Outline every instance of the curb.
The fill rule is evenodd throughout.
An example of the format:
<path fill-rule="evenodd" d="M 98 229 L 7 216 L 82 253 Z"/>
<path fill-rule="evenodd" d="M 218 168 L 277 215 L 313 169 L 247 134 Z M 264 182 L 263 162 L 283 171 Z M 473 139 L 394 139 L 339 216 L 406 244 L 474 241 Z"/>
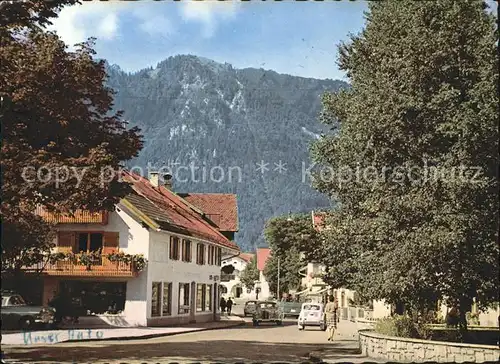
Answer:
<path fill-rule="evenodd" d="M 95 341 L 119 341 L 121 340 L 126 341 L 135 340 L 148 339 L 160 337 L 173 336 L 182 334 L 186 334 L 196 332 L 210 331 L 229 328 L 233 327 L 242 326 L 247 322 L 243 321 L 238 321 L 233 324 L 228 324 L 230 325 L 220 327 L 200 328 L 195 329 L 187 331 L 167 333 L 159 333 L 146 335 L 136 336 L 132 336 L 116 337 L 104 339 L 95 339 L 73 340 L 69 340 L 60 343 L 86 342 Z"/>
<path fill-rule="evenodd" d="M 242 326 L 246 324 L 246 322 L 242 320 L 243 321 L 236 321 L 233 323 L 224 326 L 203 328 L 194 328 L 190 330 L 178 332 L 156 333 L 137 336 L 126 336 L 120 337 L 102 338 L 84 339 L 68 340 L 41 346 L 50 346 L 65 343 L 85 342 L 108 341 L 119 341 L 121 340 L 126 341 L 148 339 L 160 337 L 172 336 L 197 332 L 217 330 L 230 328 L 235 327 Z M 24 346 L 21 344 L 4 344 L 12 347 L 17 346 Z"/>

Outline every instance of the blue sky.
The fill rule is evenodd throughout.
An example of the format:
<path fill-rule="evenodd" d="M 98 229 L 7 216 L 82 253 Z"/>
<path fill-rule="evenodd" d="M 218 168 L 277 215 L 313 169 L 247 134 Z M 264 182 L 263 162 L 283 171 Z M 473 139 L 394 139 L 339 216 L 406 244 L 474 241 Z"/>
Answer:
<path fill-rule="evenodd" d="M 135 2 L 110 1 L 105 3 L 94 1 L 87 4 L 64 8 L 52 26 L 69 46 L 92 36 L 97 38 L 96 49 L 98 56 L 118 65 L 128 72 L 155 65 L 169 56 L 180 54 L 193 54 L 232 64 L 237 68 L 252 67 L 263 68 L 305 77 L 326 78 L 344 78 L 336 63 L 337 43 L 347 39 L 349 33 L 358 33 L 364 25 L 363 11 L 368 7 L 363 1 L 299 2 L 265 2 L 255 1 L 244 3 L 206 1 L 202 2 L 141 1 Z"/>

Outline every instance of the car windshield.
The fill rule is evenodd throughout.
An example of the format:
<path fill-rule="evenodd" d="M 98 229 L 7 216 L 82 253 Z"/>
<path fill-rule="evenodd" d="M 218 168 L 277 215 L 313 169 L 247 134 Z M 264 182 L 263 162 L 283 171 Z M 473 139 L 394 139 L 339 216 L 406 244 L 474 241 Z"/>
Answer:
<path fill-rule="evenodd" d="M 251 305 L 255 305 L 255 302 L 251 301 L 246 303 L 247 306 Z"/>
<path fill-rule="evenodd" d="M 273 308 L 277 305 L 275 303 L 271 302 L 263 302 L 265 303 L 261 303 L 260 306 L 262 308 Z"/>
<path fill-rule="evenodd" d="M 306 310 L 316 311 L 317 310 L 321 310 L 321 307 L 319 305 L 309 304 L 308 305 L 304 305 L 303 309 Z"/>
<path fill-rule="evenodd" d="M 13 295 L 15 296 L 8 297 L 6 302 L 5 305 L 9 305 L 13 306 L 24 305 L 26 304 L 22 297 L 18 295 Z M 2 298 L 2 305 L 4 305 L 3 300 Z"/>

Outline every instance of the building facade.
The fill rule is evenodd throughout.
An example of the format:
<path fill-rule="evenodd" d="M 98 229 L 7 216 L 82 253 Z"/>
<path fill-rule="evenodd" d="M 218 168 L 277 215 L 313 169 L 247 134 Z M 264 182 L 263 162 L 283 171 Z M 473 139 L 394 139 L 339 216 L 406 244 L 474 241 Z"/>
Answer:
<path fill-rule="evenodd" d="M 221 295 L 227 299 L 228 297 L 239 299 L 255 299 L 255 287 L 248 288 L 240 281 L 240 275 L 254 257 L 256 255 L 249 253 L 242 253 L 236 256 L 231 256 L 227 255 L 222 257 L 221 274 Z"/>
<path fill-rule="evenodd" d="M 83 315 L 101 316 L 103 320 L 121 322 L 121 326 L 162 326 L 192 322 L 212 321 L 219 319 L 220 271 L 222 255 L 237 254 L 240 248 L 214 227 L 212 222 L 186 201 L 159 183 L 159 177 L 153 173 L 150 180 L 124 171 L 123 179 L 131 184 L 133 192 L 121 200 L 114 211 L 94 214 L 81 211 L 71 216 L 49 214 L 41 208 L 37 211 L 46 219 L 56 223 L 57 233 L 54 252 L 61 255 L 57 261 L 48 262 L 41 273 L 43 288 L 41 300 L 46 304 L 58 293 L 66 291 L 82 309 Z M 39 271 L 39 267 L 26 267 L 27 272 Z"/>

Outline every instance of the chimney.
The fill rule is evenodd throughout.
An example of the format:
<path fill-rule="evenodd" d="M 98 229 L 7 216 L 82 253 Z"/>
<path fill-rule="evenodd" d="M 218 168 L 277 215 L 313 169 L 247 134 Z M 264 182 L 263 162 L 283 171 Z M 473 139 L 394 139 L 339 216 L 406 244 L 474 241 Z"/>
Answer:
<path fill-rule="evenodd" d="M 165 174 L 164 176 L 163 174 L 164 185 L 166 189 L 172 190 L 172 180 L 173 176 L 170 174 Z"/>
<path fill-rule="evenodd" d="M 149 180 L 151 184 L 155 187 L 158 187 L 159 185 L 159 173 L 157 172 L 149 172 Z"/>

